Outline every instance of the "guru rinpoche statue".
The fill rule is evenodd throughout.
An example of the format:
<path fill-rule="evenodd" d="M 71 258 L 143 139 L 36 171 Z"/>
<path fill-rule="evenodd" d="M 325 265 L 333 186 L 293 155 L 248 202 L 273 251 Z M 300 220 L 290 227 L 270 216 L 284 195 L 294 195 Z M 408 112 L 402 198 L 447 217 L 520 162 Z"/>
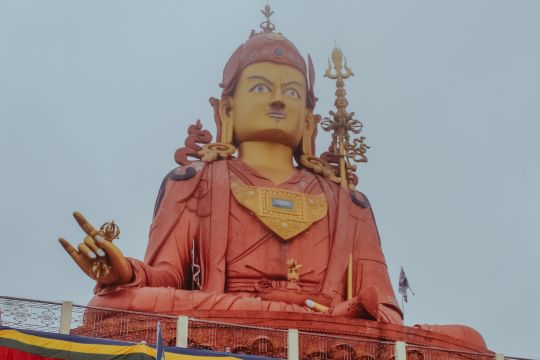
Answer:
<path fill-rule="evenodd" d="M 158 197 L 144 261 L 125 257 L 112 240 L 112 236 L 94 228 L 78 213 L 73 214 L 87 235 L 76 251 L 65 239 L 60 239 L 61 244 L 85 273 L 98 282 L 90 306 L 148 312 L 176 314 L 192 310 L 247 310 L 289 313 L 322 313 L 330 316 L 369 319 L 384 323 L 401 324 L 403 318 L 392 288 L 370 204 L 362 193 L 352 190 L 349 181 L 343 181 L 349 169 L 338 171 L 315 155 L 315 136 L 320 117 L 313 113 L 315 105 L 313 66 L 309 57 L 307 63 L 293 44 L 281 34 L 274 31 L 274 26 L 267 19 L 259 33 L 255 33 L 232 54 L 223 71 L 221 100 L 211 99 L 218 131 L 216 143 L 210 143 L 211 136 L 198 124 L 190 129 L 189 147 L 177 150 L 176 160 L 183 165 L 170 172 L 163 181 Z M 197 156 L 202 161 L 189 161 L 186 155 Z M 338 157 L 343 155 L 339 145 L 334 144 Z M 193 141 L 197 136 L 202 148 Z"/>

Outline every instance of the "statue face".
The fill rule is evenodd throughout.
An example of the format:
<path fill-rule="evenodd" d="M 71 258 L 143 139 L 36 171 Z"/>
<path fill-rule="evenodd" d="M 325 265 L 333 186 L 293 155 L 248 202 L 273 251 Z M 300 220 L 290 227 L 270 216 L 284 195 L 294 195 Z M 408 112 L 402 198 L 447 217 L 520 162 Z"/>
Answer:
<path fill-rule="evenodd" d="M 294 149 L 298 147 L 306 125 L 306 117 L 309 111 L 306 107 L 306 98 L 307 90 L 306 81 L 302 73 L 291 66 L 266 62 L 261 62 L 247 66 L 240 75 L 233 98 L 223 100 L 229 102 L 227 111 L 222 111 L 222 115 L 227 117 L 233 122 L 235 143 L 237 144 L 247 141 L 265 141 L 281 143 Z"/>

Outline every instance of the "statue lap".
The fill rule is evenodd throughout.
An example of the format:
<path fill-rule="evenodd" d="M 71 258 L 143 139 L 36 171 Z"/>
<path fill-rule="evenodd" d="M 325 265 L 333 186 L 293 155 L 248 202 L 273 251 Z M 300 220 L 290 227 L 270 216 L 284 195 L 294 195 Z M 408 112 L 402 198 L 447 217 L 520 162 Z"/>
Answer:
<path fill-rule="evenodd" d="M 301 304 L 290 304 L 284 301 L 265 301 L 259 298 L 262 289 L 279 289 L 286 286 L 287 272 L 286 259 L 296 258 L 303 267 L 300 272 L 302 291 L 312 298 L 318 294 L 327 298 L 327 306 L 345 301 L 345 273 L 349 253 L 353 253 L 357 271 L 354 272 L 355 294 L 370 286 L 377 286 L 382 306 L 397 314 L 390 322 L 401 322 L 401 317 L 389 280 L 376 228 L 369 208 L 363 208 L 353 203 L 349 194 L 340 190 L 339 186 L 307 170 L 299 171 L 298 176 L 277 187 L 236 159 L 215 162 L 198 171 L 191 179 L 180 181 L 168 179 L 151 227 L 149 244 L 144 262 L 130 259 L 135 275 L 133 281 L 126 285 L 98 288 L 90 305 L 144 311 L 174 312 L 205 307 L 217 309 L 237 309 L 257 307 L 261 310 L 303 312 L 313 312 Z M 328 203 L 328 215 L 291 240 L 284 241 L 267 228 L 229 194 L 231 181 L 264 187 L 271 187 L 315 194 L 325 193 Z M 201 266 L 201 289 L 194 288 L 191 265 L 193 245 Z M 220 205 L 215 207 L 216 195 L 220 195 Z M 345 201 L 347 206 L 339 206 Z"/>

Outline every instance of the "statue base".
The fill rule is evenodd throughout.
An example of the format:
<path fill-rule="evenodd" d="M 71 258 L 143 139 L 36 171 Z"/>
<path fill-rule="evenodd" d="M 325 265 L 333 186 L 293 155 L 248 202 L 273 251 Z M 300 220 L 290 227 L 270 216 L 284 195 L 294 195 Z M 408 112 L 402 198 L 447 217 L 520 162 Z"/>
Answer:
<path fill-rule="evenodd" d="M 299 333 L 299 351 L 301 359 L 393 359 L 395 341 L 406 342 L 408 358 L 415 359 L 492 359 L 494 354 L 487 349 L 481 336 L 473 329 L 461 326 L 426 326 L 438 331 L 429 331 L 422 328 L 380 323 L 375 321 L 337 317 L 327 315 L 252 311 L 225 311 L 221 310 L 201 311 L 188 311 L 172 316 L 87 308 L 83 325 L 71 331 L 75 335 L 83 335 L 133 341 L 155 342 L 157 320 L 160 320 L 166 343 L 172 346 L 176 344 L 177 328 L 177 316 L 182 315 L 189 317 L 188 339 L 187 343 L 188 347 L 283 358 L 287 358 L 288 329 L 297 329 Z M 461 338 L 449 336 L 443 332 L 445 328 L 462 329 Z"/>

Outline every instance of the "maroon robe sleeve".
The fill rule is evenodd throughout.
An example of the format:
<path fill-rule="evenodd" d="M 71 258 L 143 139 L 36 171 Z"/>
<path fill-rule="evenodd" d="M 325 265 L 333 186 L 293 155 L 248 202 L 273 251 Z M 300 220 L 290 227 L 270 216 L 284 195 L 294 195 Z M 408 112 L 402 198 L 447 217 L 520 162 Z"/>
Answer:
<path fill-rule="evenodd" d="M 378 315 L 376 320 L 389 323 L 402 323 L 402 314 L 398 304 L 392 287 L 383 253 L 377 228 L 371 207 L 367 199 L 363 194 L 356 192 L 351 205 L 351 217 L 356 218 L 354 233 L 355 240 L 353 248 L 354 283 L 355 295 L 362 297 L 370 297 L 362 300 L 378 302 L 370 305 L 378 307 Z"/>
<path fill-rule="evenodd" d="M 129 283 L 115 286 L 107 286 L 97 285 L 94 292 L 99 295 L 103 295 L 127 288 L 162 287 L 184 288 L 189 279 L 190 255 L 190 239 L 195 238 L 198 227 L 198 219 L 194 211 L 196 207 L 196 199 L 192 196 L 202 176 L 204 169 L 197 172 L 190 179 L 180 179 L 186 172 L 186 166 L 171 171 L 165 178 L 159 191 L 153 221 L 150 228 L 150 234 L 144 262 L 133 258 L 128 258 L 133 270 L 133 277 Z"/>

